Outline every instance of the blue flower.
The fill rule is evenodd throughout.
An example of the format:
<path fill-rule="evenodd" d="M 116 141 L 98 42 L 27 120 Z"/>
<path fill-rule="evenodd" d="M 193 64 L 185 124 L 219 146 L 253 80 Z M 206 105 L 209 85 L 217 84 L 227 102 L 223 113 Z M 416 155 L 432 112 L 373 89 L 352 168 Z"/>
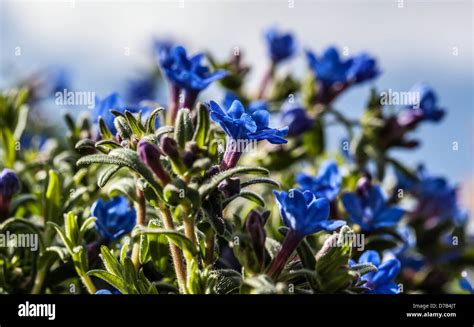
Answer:
<path fill-rule="evenodd" d="M 474 294 L 474 287 L 473 285 L 468 278 L 467 272 L 463 270 L 462 275 L 459 281 L 459 284 L 461 288 L 462 289 L 469 292 L 469 293 Z"/>
<path fill-rule="evenodd" d="M 328 160 L 322 164 L 316 177 L 310 176 L 306 174 L 302 173 L 298 174 L 296 178 L 297 183 L 304 189 L 307 189 L 314 193 L 318 197 L 326 197 L 329 201 L 333 201 L 337 196 L 340 190 L 342 179 L 342 177 L 338 170 L 337 164 L 332 160 Z"/>
<path fill-rule="evenodd" d="M 301 191 L 296 189 L 292 189 L 287 193 L 274 191 L 282 219 L 285 225 L 299 235 L 306 236 L 322 230 L 333 231 L 342 226 L 345 225 L 345 221 L 339 220 L 328 220 L 330 208 L 329 207 L 329 201 L 325 198 L 318 198 L 310 191 Z"/>
<path fill-rule="evenodd" d="M 208 67 L 201 64 L 204 55 L 200 53 L 188 58 L 185 48 L 181 46 L 177 46 L 168 51 L 161 50 L 159 54 L 159 59 L 160 65 L 170 82 L 185 90 L 198 92 L 208 87 L 213 82 L 223 78 L 228 74 L 222 69 L 211 73 Z"/>
<path fill-rule="evenodd" d="M 276 27 L 270 27 L 265 33 L 265 38 L 267 43 L 268 51 L 272 61 L 275 63 L 282 61 L 289 58 L 295 54 L 296 50 L 296 41 L 294 36 L 290 33 L 282 33 L 278 31 Z"/>
<path fill-rule="evenodd" d="M 372 57 L 365 53 L 360 54 L 345 60 L 341 59 L 337 49 L 332 46 L 324 51 L 323 55 L 319 58 L 312 52 L 308 50 L 306 52 L 307 59 L 310 66 L 314 72 L 318 80 L 325 88 L 329 88 L 338 84 L 343 85 L 360 83 L 374 78 L 380 74 L 376 60 Z"/>
<path fill-rule="evenodd" d="M 121 113 L 122 113 L 126 110 L 132 113 L 142 112 L 142 117 L 145 118 L 151 113 L 152 110 L 153 109 L 147 106 L 135 105 L 126 105 L 122 98 L 120 97 L 118 93 L 113 93 L 101 100 L 98 98 L 95 99 L 95 104 L 92 110 L 92 121 L 97 125 L 99 117 L 102 117 L 106 126 L 111 132 L 114 136 L 117 132 L 114 123 L 115 115 L 110 112 L 111 109 L 113 109 Z"/>
<path fill-rule="evenodd" d="M 343 194 L 342 199 L 345 208 L 353 222 L 361 226 L 363 231 L 368 231 L 379 228 L 387 227 L 391 227 L 397 224 L 404 214 L 404 210 L 397 207 L 387 207 L 387 201 L 386 196 L 380 186 L 371 186 L 366 194 L 347 193 Z"/>
<path fill-rule="evenodd" d="M 420 101 L 419 105 L 410 110 L 420 110 L 424 120 L 438 121 L 442 119 L 445 113 L 445 111 L 437 106 L 437 98 L 436 94 L 432 88 L 428 85 L 424 83 L 416 83 L 409 92 L 415 92 L 419 93 Z"/>
<path fill-rule="evenodd" d="M 18 192 L 20 187 L 20 182 L 16 174 L 13 170 L 8 169 L 4 169 L 0 174 L 0 219 L 8 217 L 10 212 L 11 200 L 14 194 Z"/>
<path fill-rule="evenodd" d="M 227 112 L 222 109 L 216 102 L 212 101 L 209 104 L 209 108 L 212 120 L 218 123 L 229 137 L 235 140 L 267 140 L 273 144 L 282 144 L 287 142 L 284 138 L 288 132 L 288 128 L 274 129 L 268 127 L 269 121 L 269 113 L 265 110 L 258 110 L 251 114 L 246 113 L 244 106 L 240 102 L 235 100 Z"/>
<path fill-rule="evenodd" d="M 416 127 L 421 121 L 429 121 L 438 122 L 444 117 L 445 111 L 437 106 L 437 97 L 433 89 L 425 83 L 419 83 L 414 85 L 410 91 L 411 92 L 419 94 L 419 103 L 413 105 L 400 112 L 400 113 L 396 118 L 397 123 L 401 128 L 412 129 Z"/>
<path fill-rule="evenodd" d="M 263 100 L 255 100 L 251 102 L 250 103 L 246 109 L 246 113 L 251 114 L 259 110 L 264 110 L 268 111 L 268 105 L 267 101 Z M 229 110 L 235 100 L 239 100 L 235 93 L 228 91 L 225 94 L 223 101 L 222 100 L 223 107 Z"/>
<path fill-rule="evenodd" d="M 428 174 L 424 166 L 420 165 L 417 169 L 417 178 L 415 179 L 408 177 L 400 171 L 395 171 L 398 178 L 398 187 L 406 190 L 415 196 L 418 201 L 418 205 L 414 213 L 415 216 L 423 217 L 427 219 L 432 218 L 436 218 L 441 220 L 452 219 L 454 223 L 458 226 L 464 225 L 467 221 L 468 217 L 468 212 L 459 206 L 457 191 L 456 187 L 451 186 L 445 178 L 436 176 L 432 176 Z"/>
<path fill-rule="evenodd" d="M 115 289 L 112 291 L 111 291 L 107 289 L 100 289 L 95 292 L 96 295 L 116 295 L 121 294 L 120 291 L 119 291 Z"/>
<path fill-rule="evenodd" d="M 358 264 L 364 264 L 371 263 L 377 268 L 377 272 L 370 272 L 362 276 L 361 279 L 366 281 L 365 286 L 370 289 L 369 294 L 399 294 L 399 288 L 397 284 L 393 282 L 394 278 L 399 274 L 400 268 L 400 262 L 396 259 L 390 259 L 383 263 L 382 263 L 379 255 L 376 251 L 368 250 L 363 253 L 359 259 Z M 350 265 L 355 264 L 351 259 Z"/>
<path fill-rule="evenodd" d="M 402 239 L 402 243 L 391 251 L 396 258 L 400 261 L 401 267 L 410 269 L 414 271 L 418 271 L 425 265 L 425 261 L 422 255 L 413 251 L 416 246 L 416 237 L 415 233 L 412 229 L 407 226 L 401 226 L 396 230 Z"/>
<path fill-rule="evenodd" d="M 307 115 L 306 109 L 301 106 L 289 103 L 287 103 L 283 106 L 282 111 L 281 120 L 283 124 L 288 126 L 289 130 L 288 135 L 289 137 L 293 137 L 298 136 L 309 130 L 313 127 L 315 120 Z"/>
<path fill-rule="evenodd" d="M 154 75 L 148 75 L 127 81 L 127 86 L 125 94 L 125 97 L 128 102 L 134 104 L 138 103 L 144 100 L 154 100 L 156 97 L 156 79 Z"/>
<path fill-rule="evenodd" d="M 132 230 L 136 223 L 136 212 L 134 208 L 130 206 L 126 197 L 122 196 L 118 196 L 105 203 L 102 199 L 97 200 L 91 207 L 91 215 L 97 218 L 96 223 L 96 228 L 100 235 L 107 241 L 112 241 L 118 239 Z"/>
<path fill-rule="evenodd" d="M 19 191 L 20 186 L 20 182 L 16 174 L 13 170 L 9 169 L 3 169 L 1 173 L 0 174 L 0 199 L 4 200 L 5 199 L 11 199 L 12 196 Z"/>

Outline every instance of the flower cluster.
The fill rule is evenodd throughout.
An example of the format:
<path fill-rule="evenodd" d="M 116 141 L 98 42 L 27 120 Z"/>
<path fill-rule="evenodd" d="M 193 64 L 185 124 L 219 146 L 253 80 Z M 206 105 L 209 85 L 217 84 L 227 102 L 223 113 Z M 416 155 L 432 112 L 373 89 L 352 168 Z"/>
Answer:
<path fill-rule="evenodd" d="M 367 97 L 367 105 L 361 117 L 352 118 L 335 108 L 334 100 L 354 85 L 371 81 L 381 74 L 378 60 L 371 54 L 348 55 L 331 46 L 319 55 L 310 50 L 300 53 L 296 35 L 273 27 L 264 32 L 268 66 L 256 91 L 247 87 L 249 67 L 240 49 L 230 59 L 221 60 L 209 53 L 189 55 L 185 47 L 170 41 L 154 41 L 154 68 L 125 83 L 124 98 L 115 92 L 95 102 L 93 111 L 76 119 L 66 114 L 67 134 L 62 130 L 34 133 L 34 126 L 42 122 L 27 117 L 27 108 L 52 92 L 40 92 L 40 84 L 59 87 L 66 81 L 53 74 L 31 78 L 30 82 L 0 93 L 1 130 L 0 227 L 15 230 L 27 229 L 40 235 L 44 247 L 40 255 L 29 255 L 30 249 L 0 249 L 2 275 L 0 289 L 6 293 L 35 293 L 68 292 L 70 280 L 90 294 L 180 294 L 290 293 L 314 293 L 377 294 L 461 292 L 474 292 L 466 272 L 471 268 L 474 246 L 467 227 L 469 214 L 460 202 L 459 187 L 443 177 L 428 174 L 422 165 L 413 170 L 390 150 L 399 146 L 412 151 L 420 142 L 408 137 L 427 122 L 440 123 L 448 111 L 439 106 L 435 91 L 425 83 L 417 83 L 411 91 L 420 95 L 419 103 L 388 111 L 375 88 Z M 306 74 L 282 73 L 279 68 L 300 55 L 308 62 Z M 333 124 L 344 132 L 341 151 L 331 149 Z M 155 103 L 163 85 L 168 85 L 169 99 Z M 201 92 L 212 85 L 215 92 Z M 25 149 L 16 151 L 17 140 Z M 33 128 L 23 133 L 25 125 Z"/>

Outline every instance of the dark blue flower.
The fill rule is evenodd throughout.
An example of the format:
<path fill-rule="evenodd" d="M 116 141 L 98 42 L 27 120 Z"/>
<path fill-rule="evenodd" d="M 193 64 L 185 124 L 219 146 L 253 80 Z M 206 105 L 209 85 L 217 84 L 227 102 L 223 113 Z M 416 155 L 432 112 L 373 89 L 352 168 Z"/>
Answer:
<path fill-rule="evenodd" d="M 401 172 L 395 171 L 398 178 L 398 187 L 406 190 L 413 195 L 418 200 L 418 204 L 413 215 L 426 218 L 436 218 L 441 220 L 452 219 L 455 224 L 459 226 L 463 225 L 467 222 L 468 216 L 468 212 L 459 205 L 457 188 L 450 185 L 446 179 L 442 177 L 429 175 L 423 165 L 420 165 L 417 170 L 417 179 L 410 178 Z"/>
<path fill-rule="evenodd" d="M 246 113 L 251 114 L 259 110 L 264 110 L 268 111 L 268 105 L 267 101 L 263 100 L 255 100 L 251 102 L 250 103 L 246 109 Z M 235 93 L 228 91 L 225 94 L 223 101 L 222 100 L 223 107 L 229 110 L 235 100 L 239 100 L 239 99 Z"/>
<path fill-rule="evenodd" d="M 342 176 L 339 172 L 336 162 L 332 160 L 328 160 L 322 164 L 316 177 L 310 176 L 304 173 L 298 174 L 296 178 L 297 183 L 304 189 L 310 190 L 312 192 L 318 197 L 326 197 L 329 201 L 333 201 L 337 196 L 340 190 L 342 180 Z"/>
<path fill-rule="evenodd" d="M 365 53 L 360 54 L 349 58 L 347 60 L 341 59 L 337 49 L 332 46 L 324 51 L 323 55 L 319 58 L 312 52 L 308 50 L 306 52 L 307 59 L 310 66 L 314 72 L 318 80 L 325 88 L 329 88 L 338 84 L 343 85 L 360 83 L 374 78 L 379 75 L 379 71 L 376 60 L 372 57 Z"/>
<path fill-rule="evenodd" d="M 290 103 L 286 103 L 282 109 L 281 120 L 284 125 L 288 126 L 289 130 L 288 135 L 289 137 L 293 137 L 298 136 L 309 130 L 313 127 L 315 120 L 307 115 L 305 108 L 295 104 Z"/>
<path fill-rule="evenodd" d="M 177 46 L 168 51 L 161 50 L 159 54 L 159 59 L 160 65 L 169 81 L 174 84 L 183 89 L 190 91 L 198 92 L 208 87 L 213 82 L 223 78 L 227 75 L 227 71 L 221 70 L 211 72 L 208 67 L 201 64 L 204 57 L 204 55 L 200 53 L 188 58 L 185 48 L 181 46 Z"/>
<path fill-rule="evenodd" d="M 416 244 L 416 236 L 414 231 L 407 226 L 400 226 L 397 231 L 402 240 L 402 243 L 391 251 L 396 258 L 400 261 L 401 267 L 413 270 L 414 271 L 419 271 L 425 265 L 425 261 L 422 255 L 414 251 Z"/>
<path fill-rule="evenodd" d="M 391 227 L 397 224 L 404 214 L 404 210 L 397 207 L 387 207 L 387 201 L 386 196 L 380 186 L 376 185 L 371 187 L 366 194 L 348 193 L 343 194 L 342 199 L 344 206 L 352 221 L 357 224 L 360 225 L 363 231 L 368 231 L 379 228 L 387 227 Z"/>
<path fill-rule="evenodd" d="M 403 110 L 396 118 L 397 123 L 401 128 L 410 129 L 414 129 L 421 121 L 429 121 L 438 122 L 444 117 L 445 111 L 437 106 L 437 97 L 433 89 L 425 83 L 419 83 L 414 85 L 410 91 L 419 95 L 419 103 L 413 105 Z"/>
<path fill-rule="evenodd" d="M 113 93 L 101 100 L 98 98 L 95 99 L 95 104 L 92 110 L 92 120 L 96 125 L 100 116 L 103 119 L 105 124 L 114 136 L 117 132 L 114 123 L 115 115 L 109 111 L 113 109 L 123 114 L 126 110 L 132 113 L 142 112 L 142 117 L 145 118 L 152 112 L 152 108 L 147 106 L 139 105 L 127 105 L 119 95 L 118 93 Z M 157 126 L 155 122 L 155 129 Z"/>
<path fill-rule="evenodd" d="M 474 294 L 474 287 L 473 285 L 468 278 L 467 272 L 463 270 L 462 275 L 459 281 L 460 288 L 472 294 Z"/>
<path fill-rule="evenodd" d="M 156 97 L 156 88 L 157 84 L 156 77 L 150 74 L 134 79 L 132 79 L 127 82 L 127 86 L 125 94 L 125 97 L 128 103 L 135 104 L 139 103 L 140 101 L 147 100 L 154 100 Z"/>
<path fill-rule="evenodd" d="M 105 203 L 102 199 L 97 200 L 91 207 L 91 215 L 97 218 L 96 223 L 96 228 L 100 235 L 107 241 L 112 241 L 118 239 L 132 230 L 136 223 L 136 212 L 134 208 L 130 206 L 126 197 L 122 196 L 118 196 Z"/>
<path fill-rule="evenodd" d="M 281 192 L 274 191 L 282 219 L 286 226 L 300 235 L 306 236 L 322 230 L 332 231 L 346 224 L 341 220 L 328 220 L 330 208 L 329 207 L 329 201 L 325 198 L 317 198 L 310 190 L 302 191 L 295 189 L 291 189 L 288 193 L 283 191 Z"/>
<path fill-rule="evenodd" d="M 216 102 L 212 101 L 209 104 L 209 108 L 212 120 L 218 123 L 229 137 L 235 140 L 255 140 L 257 141 L 266 139 L 273 144 L 282 144 L 287 142 L 284 138 L 288 132 L 288 128 L 274 129 L 268 127 L 269 121 L 269 113 L 265 110 L 258 110 L 251 114 L 246 113 L 244 106 L 240 102 L 236 100 L 232 104 L 228 111 L 224 111 Z"/>
<path fill-rule="evenodd" d="M 96 295 L 116 295 L 121 294 L 120 291 L 119 291 L 115 289 L 112 291 L 111 291 L 107 289 L 100 289 L 95 292 Z"/>
<path fill-rule="evenodd" d="M 52 66 L 38 72 L 29 78 L 27 81 L 28 86 L 31 88 L 32 98 L 35 100 L 40 100 L 49 97 L 55 96 L 57 92 L 62 92 L 66 89 L 69 89 L 71 84 L 71 79 L 70 72 L 66 68 L 59 66 Z"/>
<path fill-rule="evenodd" d="M 368 250 L 361 255 L 358 262 L 360 264 L 364 264 L 371 263 L 377 268 L 377 272 L 370 272 L 362 276 L 361 279 L 366 281 L 365 286 L 370 289 L 369 293 L 374 294 L 399 294 L 399 288 L 397 284 L 392 282 L 399 273 L 400 269 L 400 262 L 396 259 L 390 259 L 383 263 L 382 263 L 379 255 L 376 251 Z M 350 265 L 354 264 L 351 260 Z"/>
<path fill-rule="evenodd" d="M 276 63 L 289 58 L 294 55 L 297 47 L 295 37 L 290 33 L 282 33 L 278 31 L 276 27 L 270 27 L 265 33 L 265 38 L 267 43 L 268 51 L 272 61 Z"/>
<path fill-rule="evenodd" d="M 13 170 L 9 169 L 3 169 L 1 173 L 0 174 L 0 198 L 5 199 L 11 199 L 12 196 L 19 191 L 20 186 L 20 182 L 16 174 Z"/>
<path fill-rule="evenodd" d="M 445 111 L 437 106 L 437 98 L 436 94 L 432 88 L 428 85 L 424 83 L 416 83 L 409 92 L 418 92 L 420 99 L 420 104 L 411 109 L 417 110 L 417 109 L 421 111 L 424 120 L 438 121 L 444 117 Z"/>

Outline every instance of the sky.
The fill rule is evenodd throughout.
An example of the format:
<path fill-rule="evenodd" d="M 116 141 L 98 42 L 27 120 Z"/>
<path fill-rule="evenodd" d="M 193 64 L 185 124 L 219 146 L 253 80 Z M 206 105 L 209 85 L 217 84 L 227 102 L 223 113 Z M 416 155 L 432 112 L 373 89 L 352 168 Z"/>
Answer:
<path fill-rule="evenodd" d="M 303 50 L 307 48 L 319 53 L 331 45 L 347 48 L 350 55 L 365 51 L 377 57 L 383 74 L 373 82 L 351 89 L 338 100 L 335 106 L 349 116 L 357 117 L 363 110 L 370 88 L 375 86 L 380 90 L 408 91 L 417 81 L 424 81 L 433 86 L 438 95 L 439 104 L 447 110 L 447 115 L 441 124 L 424 124 L 416 134 L 423 144 L 417 151 L 399 151 L 394 154 L 408 164 L 425 162 L 430 172 L 447 176 L 458 183 L 474 180 L 474 149 L 473 40 L 473 1 L 412 1 L 408 0 L 338 1 L 289 0 L 267 1 L 193 1 L 189 0 L 165 1 L 22 1 L 0 0 L 0 86 L 9 85 L 17 78 L 42 67 L 62 64 L 72 72 L 74 90 L 93 91 L 100 97 L 124 88 L 124 80 L 136 76 L 153 64 L 150 49 L 151 38 L 173 38 L 186 45 L 191 52 L 209 50 L 219 58 L 224 59 L 236 45 L 241 48 L 246 62 L 253 64 L 250 87 L 258 83 L 268 62 L 262 35 L 265 28 L 273 25 L 294 32 L 298 39 L 300 51 L 296 59 L 283 65 L 280 73 L 291 70 L 302 73 L 306 67 Z M 212 88 L 203 95 L 204 100 L 217 95 L 216 90 Z M 330 140 L 333 145 L 339 144 L 341 135 L 336 133 Z M 15 55 L 15 50 L 21 47 L 21 56 Z M 458 150 L 453 151 L 453 142 L 457 142 Z M 53 112 L 52 117 L 60 117 Z"/>

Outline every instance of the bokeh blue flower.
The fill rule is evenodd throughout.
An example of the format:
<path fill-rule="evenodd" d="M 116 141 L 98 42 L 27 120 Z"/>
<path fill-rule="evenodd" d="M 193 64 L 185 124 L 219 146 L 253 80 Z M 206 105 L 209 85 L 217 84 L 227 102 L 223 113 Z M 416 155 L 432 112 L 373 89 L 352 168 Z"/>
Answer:
<path fill-rule="evenodd" d="M 128 199 L 124 196 L 117 196 L 106 202 L 101 199 L 97 200 L 91 207 L 91 215 L 97 218 L 96 223 L 96 228 L 98 232 L 105 241 L 112 241 L 120 238 L 132 230 L 136 223 L 136 210 L 129 204 Z"/>

